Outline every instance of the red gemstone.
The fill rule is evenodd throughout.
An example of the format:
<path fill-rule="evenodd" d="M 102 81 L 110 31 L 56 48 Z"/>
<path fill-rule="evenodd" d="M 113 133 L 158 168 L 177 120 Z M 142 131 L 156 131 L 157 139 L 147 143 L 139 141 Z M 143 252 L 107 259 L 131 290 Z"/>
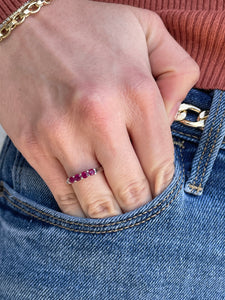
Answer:
<path fill-rule="evenodd" d="M 74 177 L 75 181 L 80 181 L 81 179 L 81 175 L 80 174 L 76 174 Z"/>
<path fill-rule="evenodd" d="M 89 171 L 88 172 L 90 176 L 95 175 L 95 170 L 93 169 L 89 169 Z"/>
<path fill-rule="evenodd" d="M 88 174 L 85 170 L 83 173 L 82 171 L 82 176 L 83 178 L 87 178 L 88 176 Z"/>
<path fill-rule="evenodd" d="M 69 180 L 70 183 L 73 184 L 75 180 L 75 178 L 74 177 L 70 177 Z"/>

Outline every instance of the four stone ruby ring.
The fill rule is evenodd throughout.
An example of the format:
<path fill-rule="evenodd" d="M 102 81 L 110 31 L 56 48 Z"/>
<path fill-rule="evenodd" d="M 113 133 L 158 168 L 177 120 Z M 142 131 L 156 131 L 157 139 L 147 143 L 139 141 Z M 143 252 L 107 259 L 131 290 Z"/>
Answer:
<path fill-rule="evenodd" d="M 67 178 L 67 184 L 72 184 L 76 182 L 78 182 L 89 177 L 90 176 L 96 175 L 97 173 L 98 172 L 103 171 L 103 167 L 97 167 L 99 168 L 94 168 L 86 170 L 87 171 L 81 171 L 83 172 L 79 173 Z"/>

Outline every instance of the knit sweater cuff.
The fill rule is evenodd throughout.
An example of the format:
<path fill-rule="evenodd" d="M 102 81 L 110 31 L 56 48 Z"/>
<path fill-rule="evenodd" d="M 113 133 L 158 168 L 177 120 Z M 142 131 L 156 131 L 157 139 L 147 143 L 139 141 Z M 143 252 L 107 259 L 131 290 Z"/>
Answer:
<path fill-rule="evenodd" d="M 0 0 L 0 24 L 5 20 L 17 10 L 23 5 L 27 2 L 29 1 L 27 0 Z"/>

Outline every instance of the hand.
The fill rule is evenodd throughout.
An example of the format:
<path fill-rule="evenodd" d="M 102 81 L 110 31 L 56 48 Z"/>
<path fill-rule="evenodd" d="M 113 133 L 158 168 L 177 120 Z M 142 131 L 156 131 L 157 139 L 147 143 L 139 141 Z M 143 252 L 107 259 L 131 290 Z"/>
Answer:
<path fill-rule="evenodd" d="M 18 149 L 48 185 L 62 211 L 70 215 L 94 218 L 101 218 L 115 215 L 132 210 L 146 203 L 164 190 L 171 180 L 174 172 L 173 149 L 170 127 L 179 103 L 198 79 L 199 70 L 196 64 L 168 33 L 159 17 L 154 12 L 123 5 L 93 2 L 86 0 L 67 0 L 66 5 L 59 0 L 54 0 L 51 5 L 44 7 L 37 15 L 30 17 L 21 25 L 1 44 L 0 51 L 2 62 L 0 72 L 1 105 L 0 118 L 1 124 Z M 93 168 L 102 165 L 105 171 L 72 185 L 66 184 L 66 178 L 87 169 Z"/>

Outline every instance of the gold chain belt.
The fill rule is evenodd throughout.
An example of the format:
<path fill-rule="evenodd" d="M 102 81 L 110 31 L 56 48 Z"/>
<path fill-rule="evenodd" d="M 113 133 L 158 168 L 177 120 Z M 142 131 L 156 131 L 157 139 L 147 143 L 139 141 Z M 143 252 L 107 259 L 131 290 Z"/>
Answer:
<path fill-rule="evenodd" d="M 203 111 L 199 108 L 189 104 L 184 103 L 180 105 L 178 112 L 175 118 L 175 121 L 178 121 L 187 126 L 196 128 L 203 129 L 205 125 L 205 123 L 208 117 L 209 113 L 209 111 L 207 110 Z M 188 111 L 194 112 L 197 114 L 197 118 L 196 121 L 191 121 L 187 119 Z"/>

